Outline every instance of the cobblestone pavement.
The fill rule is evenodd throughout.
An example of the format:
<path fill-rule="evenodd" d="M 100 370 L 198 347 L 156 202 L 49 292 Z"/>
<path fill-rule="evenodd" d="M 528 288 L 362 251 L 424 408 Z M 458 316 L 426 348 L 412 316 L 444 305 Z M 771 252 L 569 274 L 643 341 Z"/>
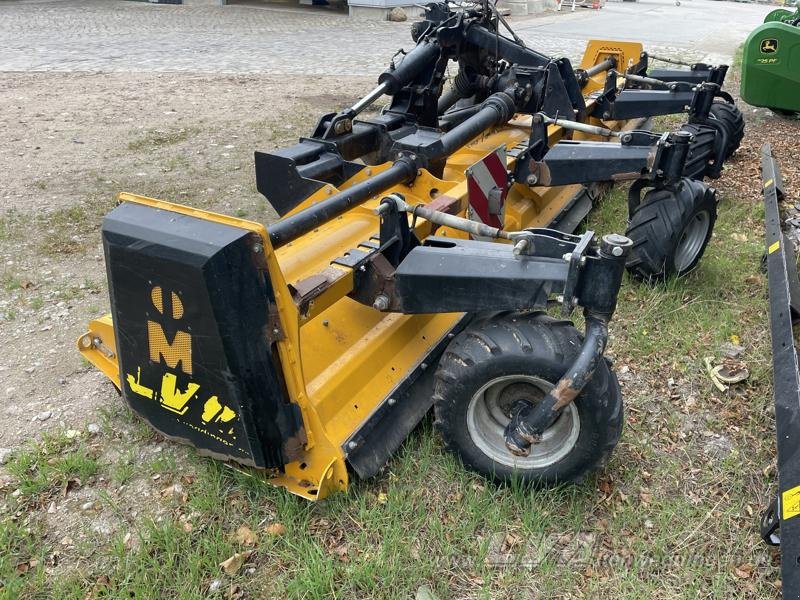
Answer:
<path fill-rule="evenodd" d="M 383 69 L 396 49 L 411 45 L 408 23 L 353 21 L 343 14 L 326 10 L 248 6 L 216 6 L 200 7 L 152 4 L 119 0 L 0 0 L 0 71 L 199 72 L 328 75 L 372 75 Z M 705 0 L 685 0 L 680 7 L 667 0 L 648 0 L 634 3 L 609 3 L 600 11 L 585 10 L 511 19 L 512 26 L 531 46 L 548 54 L 576 58 L 581 54 L 585 40 L 593 37 L 640 39 L 652 51 L 679 53 L 687 58 L 728 61 L 736 47 L 769 9 L 765 6 Z"/>

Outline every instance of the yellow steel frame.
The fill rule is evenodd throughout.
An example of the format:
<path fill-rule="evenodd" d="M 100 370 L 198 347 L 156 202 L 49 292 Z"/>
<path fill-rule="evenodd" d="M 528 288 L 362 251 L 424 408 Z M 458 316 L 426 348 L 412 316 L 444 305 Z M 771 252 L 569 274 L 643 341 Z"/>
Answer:
<path fill-rule="evenodd" d="M 307 439 L 301 460 L 288 464 L 271 482 L 307 499 L 316 500 L 348 487 L 345 442 L 449 333 L 463 315 L 457 314 L 407 315 L 379 312 L 348 297 L 353 288 L 353 273 L 348 269 L 331 263 L 377 233 L 379 222 L 374 212 L 384 194 L 380 194 L 275 251 L 262 224 L 122 192 L 120 202 L 134 202 L 239 227 L 260 236 L 285 338 L 276 343 L 288 393 L 302 411 Z M 409 204 L 426 204 L 443 195 L 456 202 L 458 214 L 465 216 L 468 204 L 465 169 L 499 147 L 512 148 L 528 141 L 531 116 L 520 116 L 508 124 L 474 140 L 449 157 L 441 179 L 422 169 L 412 184 L 395 186 L 391 191 L 403 194 Z M 505 227 L 510 230 L 546 226 L 579 190 L 580 186 L 544 188 L 513 184 L 506 200 Z M 81 353 L 120 387 L 113 326 L 109 316 L 90 322 L 89 331 L 77 340 Z M 307 312 L 300 312 L 288 286 L 324 272 L 330 284 L 309 306 Z M 613 48 L 619 61 L 638 60 L 642 45 L 590 42 L 584 63 L 603 59 Z M 294 209 L 301 210 L 389 167 L 389 163 L 363 169 L 337 189 L 327 184 Z M 430 224 L 423 220 L 416 221 L 416 234 L 422 238 L 430 234 Z M 548 133 L 553 144 L 566 134 L 560 127 L 550 127 Z M 439 228 L 436 235 L 466 237 L 463 232 Z M 621 122 L 605 124 L 619 130 L 627 125 Z M 509 157 L 508 168 L 514 170 L 515 158 Z"/>

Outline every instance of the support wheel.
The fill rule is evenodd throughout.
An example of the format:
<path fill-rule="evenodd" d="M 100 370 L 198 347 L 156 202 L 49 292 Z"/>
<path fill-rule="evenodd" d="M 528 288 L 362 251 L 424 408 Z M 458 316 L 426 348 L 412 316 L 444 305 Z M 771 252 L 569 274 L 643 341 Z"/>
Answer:
<path fill-rule="evenodd" d="M 556 320 L 542 313 L 514 313 L 501 314 L 475 321 L 451 342 L 440 361 L 435 382 L 434 406 L 437 426 L 447 449 L 458 456 L 466 467 L 498 481 L 507 481 L 518 477 L 522 482 L 549 485 L 565 482 L 580 482 L 586 474 L 605 464 L 619 440 L 623 423 L 622 397 L 617 380 L 606 361 L 601 361 L 592 379 L 573 403 L 566 408 L 527 457 L 514 456 L 505 446 L 504 431 L 514 413 L 524 403 L 537 404 L 567 370 L 578 353 L 583 338 L 570 322 Z"/>
<path fill-rule="evenodd" d="M 675 187 L 649 190 L 631 217 L 626 235 L 634 242 L 626 263 L 627 270 L 635 277 L 647 280 L 661 280 L 682 275 L 694 268 L 700 260 L 711 237 L 716 217 L 716 191 L 701 182 L 684 178 Z"/>
<path fill-rule="evenodd" d="M 717 166 L 717 154 L 720 150 L 717 146 L 717 131 L 712 127 L 699 124 L 683 124 L 680 130 L 691 134 L 692 136 L 683 172 L 684 177 L 701 181 L 707 176 L 714 178 L 718 178 L 720 174 Z"/>
<path fill-rule="evenodd" d="M 745 122 L 742 114 L 736 105 L 731 103 L 718 101 L 713 103 L 709 112 L 709 118 L 720 121 L 726 126 L 728 133 L 726 148 L 723 160 L 727 160 L 739 147 L 744 136 L 745 126 Z"/>

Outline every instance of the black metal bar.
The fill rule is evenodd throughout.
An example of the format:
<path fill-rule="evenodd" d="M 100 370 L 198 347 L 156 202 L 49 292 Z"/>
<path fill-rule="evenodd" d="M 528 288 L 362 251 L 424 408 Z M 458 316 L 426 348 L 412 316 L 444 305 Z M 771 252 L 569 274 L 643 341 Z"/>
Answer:
<path fill-rule="evenodd" d="M 278 248 L 345 212 L 369 198 L 384 191 L 391 186 L 410 181 L 416 175 L 416 166 L 413 160 L 402 156 L 388 169 L 359 183 L 312 206 L 285 218 L 270 226 L 268 230 L 273 247 Z"/>
<path fill-rule="evenodd" d="M 691 104 L 695 92 L 680 90 L 676 91 L 648 90 L 641 90 L 627 89 L 618 93 L 612 102 L 598 100 L 593 109 L 592 116 L 608 120 L 624 120 L 637 117 L 664 115 L 685 112 Z"/>
<path fill-rule="evenodd" d="M 778 202 L 783 193 L 780 173 L 768 143 L 762 149 L 761 163 L 765 209 L 767 267 L 769 286 L 770 319 L 773 359 L 773 374 L 779 486 L 777 509 L 780 533 L 782 587 L 783 598 L 800 598 L 800 367 L 792 329 L 793 317 L 800 317 L 800 299 L 794 251 L 790 241 L 782 232 Z"/>
<path fill-rule="evenodd" d="M 624 145 L 612 142 L 575 141 L 563 140 L 552 147 L 541 162 L 532 171 L 536 179 L 530 182 L 535 185 L 556 186 L 578 183 L 618 180 L 631 180 L 647 176 L 655 154 L 655 146 Z"/>
<path fill-rule="evenodd" d="M 507 121 L 513 116 L 515 107 L 513 99 L 507 94 L 499 92 L 489 97 L 476 114 L 432 142 L 426 147 L 415 148 L 421 155 L 406 154 L 399 157 L 390 168 L 331 197 L 281 220 L 269 227 L 270 240 L 274 248 L 278 248 L 312 230 L 327 221 L 340 215 L 377 194 L 387 191 L 390 187 L 413 180 L 417 172 L 417 160 L 433 161 L 447 156 L 486 130 L 500 123 Z"/>
<path fill-rule="evenodd" d="M 541 256 L 539 247 L 534 257 L 514 257 L 512 245 L 447 238 L 428 237 L 424 245 L 413 249 L 399 265 L 394 273 L 395 297 L 391 310 L 408 314 L 420 314 L 454 312 L 477 312 L 485 310 L 518 310 L 544 308 L 551 293 L 561 293 L 568 276 L 569 264 L 560 257 Z M 569 252 L 575 244 L 564 244 L 563 252 Z"/>

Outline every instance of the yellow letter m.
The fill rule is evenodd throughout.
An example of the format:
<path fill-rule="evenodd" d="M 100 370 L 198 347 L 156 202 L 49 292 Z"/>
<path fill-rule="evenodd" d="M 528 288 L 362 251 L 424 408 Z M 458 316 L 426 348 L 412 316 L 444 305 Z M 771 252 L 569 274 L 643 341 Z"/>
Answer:
<path fill-rule="evenodd" d="M 188 375 L 192 375 L 192 366 L 191 337 L 189 333 L 184 331 L 177 331 L 172 341 L 168 341 L 161 325 L 155 322 L 147 320 L 150 361 L 155 362 L 163 361 L 171 368 L 177 368 L 180 362 L 180 369 Z"/>

